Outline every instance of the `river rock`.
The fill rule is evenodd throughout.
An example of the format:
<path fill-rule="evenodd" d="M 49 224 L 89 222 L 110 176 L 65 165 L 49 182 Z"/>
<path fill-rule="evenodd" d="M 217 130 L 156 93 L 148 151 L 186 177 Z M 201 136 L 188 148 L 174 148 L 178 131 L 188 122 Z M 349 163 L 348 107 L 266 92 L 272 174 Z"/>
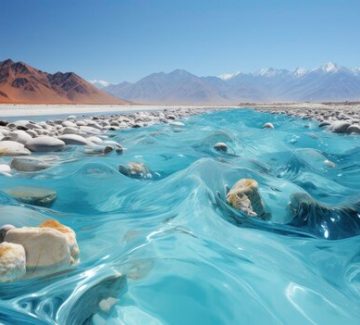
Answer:
<path fill-rule="evenodd" d="M 47 227 L 24 227 L 11 229 L 6 233 L 5 241 L 18 244 L 24 247 L 26 254 L 26 266 L 28 270 L 35 271 L 56 271 L 71 266 L 75 262 L 71 254 L 71 247 L 65 234 L 55 229 Z"/>
<path fill-rule="evenodd" d="M 50 189 L 33 187 L 18 186 L 10 189 L 5 189 L 4 192 L 19 201 L 28 204 L 43 206 L 49 206 L 55 201 L 56 197 L 56 192 Z"/>
<path fill-rule="evenodd" d="M 95 154 L 104 155 L 109 153 L 113 151 L 113 149 L 112 147 L 107 145 L 108 146 L 102 145 L 90 145 L 85 148 L 85 153 L 88 154 Z"/>
<path fill-rule="evenodd" d="M 20 130 L 15 130 L 11 132 L 3 139 L 17 142 L 24 144 L 25 146 L 27 142 L 32 139 L 32 136 L 27 133 L 27 132 Z"/>
<path fill-rule="evenodd" d="M 264 124 L 263 127 L 264 128 L 274 129 L 274 125 L 270 122 L 268 122 Z"/>
<path fill-rule="evenodd" d="M 241 179 L 235 184 L 227 194 L 227 202 L 236 209 L 237 209 L 243 212 L 247 215 L 252 217 L 256 216 L 265 219 L 266 214 L 264 210 L 264 206 L 258 190 L 258 183 L 253 179 Z"/>
<path fill-rule="evenodd" d="M 16 280 L 20 278 L 25 275 L 26 271 L 26 259 L 25 250 L 23 246 L 18 244 L 7 242 L 2 242 L 0 245 L 0 282 L 8 282 Z"/>
<path fill-rule="evenodd" d="M 225 143 L 221 142 L 219 142 L 215 144 L 214 147 L 215 150 L 221 152 L 226 152 L 228 151 L 228 147 Z"/>
<path fill-rule="evenodd" d="M 25 148 L 23 144 L 17 142 L 11 141 L 0 141 L 0 156 L 10 156 L 25 155 L 29 155 L 32 153 L 27 149 Z"/>
<path fill-rule="evenodd" d="M 79 135 L 75 134 L 65 134 L 57 137 L 61 140 L 67 145 L 87 145 L 88 143 L 88 141 L 83 137 Z"/>
<path fill-rule="evenodd" d="M 150 170 L 145 166 L 145 164 L 137 162 L 130 162 L 125 166 L 120 165 L 119 168 L 119 172 L 124 175 L 129 177 L 136 178 L 151 178 L 152 174 Z"/>
<path fill-rule="evenodd" d="M 43 223 L 39 225 L 39 227 L 44 228 L 49 228 L 54 229 L 62 233 L 66 236 L 70 250 L 72 260 L 72 264 L 78 262 L 79 256 L 80 251 L 77 243 L 76 236 L 75 232 L 69 227 L 66 226 L 57 221 L 52 219 L 48 219 L 43 222 Z"/>
<path fill-rule="evenodd" d="M 0 174 L 7 176 L 11 176 L 11 169 L 9 165 L 5 164 L 0 164 Z"/>
<path fill-rule="evenodd" d="M 335 121 L 334 123 L 333 121 L 329 127 L 330 130 L 335 133 L 346 133 L 348 128 L 350 125 L 350 123 L 349 122 L 341 121 Z"/>
<path fill-rule="evenodd" d="M 43 135 L 45 136 L 40 136 L 36 138 L 32 138 L 26 145 L 27 148 L 34 152 L 41 152 L 58 151 L 63 149 L 65 145 L 65 143 L 61 140 L 54 137 Z"/>
<path fill-rule="evenodd" d="M 17 171 L 30 172 L 38 171 L 43 170 L 50 167 L 51 165 L 45 162 L 44 160 L 36 158 L 24 157 L 16 157 L 18 158 L 13 158 L 10 165 L 11 168 L 17 170 Z"/>
<path fill-rule="evenodd" d="M 358 125 L 352 125 L 348 127 L 346 131 L 346 133 L 353 134 L 360 134 L 360 126 Z"/>

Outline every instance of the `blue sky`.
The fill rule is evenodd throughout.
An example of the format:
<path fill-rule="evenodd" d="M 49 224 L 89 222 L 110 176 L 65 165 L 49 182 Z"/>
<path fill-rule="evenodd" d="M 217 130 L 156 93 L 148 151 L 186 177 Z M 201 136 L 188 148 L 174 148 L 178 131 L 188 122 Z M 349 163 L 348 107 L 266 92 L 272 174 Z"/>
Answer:
<path fill-rule="evenodd" d="M 199 75 L 218 75 L 224 72 L 253 71 L 266 67 L 294 69 L 298 66 L 312 68 L 331 61 L 350 67 L 360 67 L 360 0 L 167 0 L 1 0 L 0 13 L 1 42 L 0 59 L 10 58 L 24 61 L 48 72 L 65 71 L 74 71 L 87 79 L 102 79 L 114 82 L 126 80 L 134 81 L 153 72 L 170 71 L 179 67 Z"/>

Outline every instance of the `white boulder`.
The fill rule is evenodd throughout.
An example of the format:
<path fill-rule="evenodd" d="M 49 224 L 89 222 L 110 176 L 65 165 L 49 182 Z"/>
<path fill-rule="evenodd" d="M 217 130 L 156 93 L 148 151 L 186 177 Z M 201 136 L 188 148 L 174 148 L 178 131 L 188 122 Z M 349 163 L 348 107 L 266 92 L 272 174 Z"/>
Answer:
<path fill-rule="evenodd" d="M 25 155 L 29 155 L 32 153 L 27 149 L 25 148 L 23 144 L 17 142 L 11 141 L 0 141 L 0 156 L 8 156 Z"/>
<path fill-rule="evenodd" d="M 26 258 L 25 251 L 23 246 L 18 244 L 7 242 L 2 242 L 0 245 L 0 282 L 7 282 L 16 280 L 20 278 L 25 275 L 26 271 Z"/>
<path fill-rule="evenodd" d="M 26 145 L 27 148 L 34 152 L 41 152 L 58 151 L 63 149 L 65 145 L 65 143 L 61 140 L 54 137 L 43 135 L 45 136 L 40 136 L 36 138 L 32 138 Z"/>
<path fill-rule="evenodd" d="M 75 134 L 65 134 L 63 135 L 58 136 L 58 140 L 59 139 L 66 143 L 64 144 L 71 145 L 87 145 L 88 143 L 88 141 L 83 137 L 79 135 Z"/>

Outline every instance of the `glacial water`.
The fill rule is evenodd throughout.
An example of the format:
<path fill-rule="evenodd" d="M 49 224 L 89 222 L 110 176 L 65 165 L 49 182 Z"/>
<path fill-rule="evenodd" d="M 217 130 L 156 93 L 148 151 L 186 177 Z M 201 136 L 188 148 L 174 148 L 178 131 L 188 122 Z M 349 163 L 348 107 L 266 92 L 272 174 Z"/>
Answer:
<path fill-rule="evenodd" d="M 43 219 L 54 218 L 76 230 L 81 253 L 81 263 L 73 269 L 59 274 L 38 277 L 0 285 L 0 323 L 7 324 L 204 324 L 359 324 L 360 316 L 360 137 L 336 135 L 319 128 L 317 122 L 255 112 L 251 110 L 230 110 L 193 116 L 183 120 L 185 126 L 161 125 L 109 133 L 112 138 L 128 149 L 121 155 L 114 153 L 104 156 L 84 156 L 82 146 L 73 146 L 58 154 L 62 163 L 45 171 L 33 173 L 17 173 L 12 177 L 0 176 L 0 190 L 19 185 L 46 187 L 56 190 L 58 196 L 51 208 L 38 207 L 19 203 L 0 191 L 0 221 L 18 226 L 38 225 Z M 243 177 L 256 179 L 267 211 L 272 215 L 269 221 L 246 217 L 228 206 L 225 199 L 227 188 Z M 133 179 L 119 173 L 118 166 L 131 161 L 144 162 L 153 172 L 153 179 Z M 108 295 L 117 297 L 116 303 L 108 312 L 95 307 L 99 297 L 105 299 Z M 305 200 L 291 211 L 288 204 L 295 193 L 302 193 Z M 220 140 L 229 146 L 228 154 L 217 152 L 211 147 Z M 113 281 L 120 272 L 126 276 L 126 284 Z M 261 129 L 264 122 L 273 122 L 275 129 Z"/>

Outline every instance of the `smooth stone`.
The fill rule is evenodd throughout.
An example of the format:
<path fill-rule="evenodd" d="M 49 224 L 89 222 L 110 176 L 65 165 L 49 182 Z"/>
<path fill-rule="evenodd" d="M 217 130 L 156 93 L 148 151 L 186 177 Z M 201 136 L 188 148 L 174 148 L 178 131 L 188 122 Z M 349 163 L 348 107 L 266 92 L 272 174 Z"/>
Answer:
<path fill-rule="evenodd" d="M 36 138 L 32 138 L 27 144 L 26 147 L 29 149 L 34 152 L 41 152 L 58 151 L 63 149 L 65 145 L 63 141 L 58 139 L 54 137 L 43 135 L 45 136 L 40 136 Z"/>
<path fill-rule="evenodd" d="M 264 128 L 274 129 L 274 125 L 270 122 L 268 122 L 264 124 L 263 127 Z"/>
<path fill-rule="evenodd" d="M 18 171 L 31 172 L 43 170 L 52 166 L 41 159 L 35 158 L 33 158 L 21 157 L 19 158 L 14 158 L 11 162 L 10 167 Z"/>
<path fill-rule="evenodd" d="M 264 219 L 266 218 L 266 214 L 264 210 L 264 206 L 258 190 L 258 183 L 253 179 L 241 179 L 235 184 L 227 194 L 227 202 L 234 208 L 243 212 L 247 215 L 253 217 L 259 217 Z"/>
<path fill-rule="evenodd" d="M 334 123 L 333 121 L 329 127 L 330 130 L 335 133 L 346 133 L 348 128 L 350 125 L 350 123 L 349 122 L 341 121 L 335 121 Z"/>
<path fill-rule="evenodd" d="M 0 243 L 4 241 L 5 236 L 8 230 L 15 228 L 13 225 L 7 224 L 0 227 Z"/>
<path fill-rule="evenodd" d="M 325 161 L 324 159 L 324 163 L 327 167 L 331 168 L 335 168 L 336 166 L 336 164 L 335 163 L 331 161 L 326 159 Z"/>
<path fill-rule="evenodd" d="M 85 148 L 85 153 L 88 154 L 107 154 L 113 151 L 113 149 L 111 146 L 95 145 L 90 145 Z"/>
<path fill-rule="evenodd" d="M 75 127 L 66 127 L 62 129 L 62 134 L 77 134 L 79 133 L 79 129 Z"/>
<path fill-rule="evenodd" d="M 346 131 L 346 133 L 352 134 L 350 133 L 356 134 L 360 134 L 360 126 L 358 125 L 352 125 L 348 127 Z"/>
<path fill-rule="evenodd" d="M 68 120 L 62 122 L 62 126 L 67 127 L 77 127 L 77 125 L 75 123 Z"/>
<path fill-rule="evenodd" d="M 22 245 L 24 247 L 26 254 L 26 267 L 32 270 L 37 270 L 41 271 L 43 268 L 56 267 L 56 270 L 70 266 L 74 263 L 71 254 L 71 249 L 67 239 L 66 235 L 59 231 L 58 230 L 46 227 L 24 227 L 11 229 L 6 233 L 5 241 Z"/>
<path fill-rule="evenodd" d="M 80 131 L 85 134 L 92 135 L 96 135 L 100 134 L 100 130 L 96 128 L 89 126 L 80 126 Z"/>
<path fill-rule="evenodd" d="M 78 262 L 79 258 L 80 251 L 77 242 L 76 237 L 76 233 L 69 227 L 64 225 L 57 221 L 53 219 L 48 219 L 39 225 L 39 227 L 44 228 L 49 228 L 54 229 L 62 233 L 66 236 L 70 250 L 72 261 L 71 263 L 73 264 Z"/>
<path fill-rule="evenodd" d="M 16 187 L 4 190 L 4 192 L 19 201 L 28 204 L 43 206 L 49 206 L 55 201 L 56 197 L 56 192 L 50 189 L 33 187 L 18 186 Z"/>
<path fill-rule="evenodd" d="M 228 147 L 225 143 L 221 142 L 216 143 L 213 147 L 216 151 L 222 152 L 226 152 L 228 151 Z"/>
<path fill-rule="evenodd" d="M 32 139 L 32 136 L 27 133 L 27 132 L 20 130 L 15 130 L 11 132 L 3 139 L 5 140 L 14 141 L 26 145 L 26 143 Z"/>
<path fill-rule="evenodd" d="M 1 141 L 0 144 L 0 156 L 10 156 L 25 155 L 29 155 L 32 153 L 22 144 L 17 142 L 11 141 Z"/>
<path fill-rule="evenodd" d="M 83 137 L 79 135 L 75 134 L 65 134 L 57 137 L 61 140 L 67 145 L 87 145 L 88 143 L 88 141 Z"/>
<path fill-rule="evenodd" d="M 11 176 L 11 169 L 9 165 L 4 164 L 0 164 L 0 174 L 6 175 L 7 176 Z"/>
<path fill-rule="evenodd" d="M 322 127 L 331 125 L 331 123 L 327 121 L 322 121 L 324 122 L 319 123 L 319 127 Z"/>
<path fill-rule="evenodd" d="M 120 165 L 119 168 L 119 172 L 124 175 L 129 177 L 136 178 L 151 178 L 152 176 L 151 172 L 145 165 L 145 164 L 137 162 L 130 162 L 125 166 Z"/>
<path fill-rule="evenodd" d="M 94 144 L 98 144 L 99 145 L 103 143 L 103 140 L 100 138 L 96 136 L 91 136 L 85 139 L 88 141 L 89 141 Z"/>
<path fill-rule="evenodd" d="M 0 245 L 0 282 L 9 282 L 17 280 L 25 275 L 26 271 L 26 259 L 25 250 L 22 245 L 8 242 L 2 242 Z"/>

